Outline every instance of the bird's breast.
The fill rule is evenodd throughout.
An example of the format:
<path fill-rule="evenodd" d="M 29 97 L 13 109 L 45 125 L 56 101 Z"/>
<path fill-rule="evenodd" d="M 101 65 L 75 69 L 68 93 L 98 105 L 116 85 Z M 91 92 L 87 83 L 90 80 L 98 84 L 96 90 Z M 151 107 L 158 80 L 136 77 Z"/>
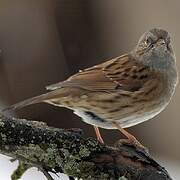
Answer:
<path fill-rule="evenodd" d="M 114 121 L 119 122 L 120 125 L 125 128 L 138 124 L 151 119 L 162 111 L 166 107 L 170 100 L 174 91 L 172 86 L 169 87 L 167 79 L 163 78 L 156 81 L 150 81 L 142 87 L 143 88 L 136 92 L 130 92 L 120 91 L 109 93 L 99 92 L 95 92 L 88 96 L 84 99 L 78 102 L 77 107 L 74 111 L 76 115 L 80 116 L 83 120 L 85 122 L 89 124 L 93 125 L 107 129 L 114 129 L 112 122 Z"/>

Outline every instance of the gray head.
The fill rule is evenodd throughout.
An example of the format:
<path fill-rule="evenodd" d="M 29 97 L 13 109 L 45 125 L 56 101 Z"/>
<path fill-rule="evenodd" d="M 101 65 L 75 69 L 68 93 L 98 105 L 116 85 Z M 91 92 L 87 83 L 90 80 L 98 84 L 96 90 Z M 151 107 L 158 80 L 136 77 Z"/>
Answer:
<path fill-rule="evenodd" d="M 162 29 L 160 29 L 154 28 L 144 33 L 141 37 L 137 45 L 133 51 L 132 50 L 132 55 L 139 61 L 143 63 L 152 67 L 153 68 L 166 71 L 169 66 L 174 65 L 175 65 L 175 58 L 171 44 L 171 41 L 170 36 L 168 32 Z"/>

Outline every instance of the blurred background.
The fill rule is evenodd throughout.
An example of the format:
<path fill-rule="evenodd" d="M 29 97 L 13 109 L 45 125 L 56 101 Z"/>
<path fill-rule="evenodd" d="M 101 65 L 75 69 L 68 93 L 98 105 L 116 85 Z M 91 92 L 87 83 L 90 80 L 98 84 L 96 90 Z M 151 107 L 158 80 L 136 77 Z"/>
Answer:
<path fill-rule="evenodd" d="M 134 1 L 126 0 L 31 0 L 1 0 L 0 5 L 0 48 L 2 52 L 0 54 L 0 103 L 1 109 L 9 105 L 45 92 L 45 86 L 64 80 L 74 73 L 81 69 L 92 66 L 132 50 L 142 33 L 149 29 L 156 27 L 164 28 L 170 32 L 173 40 L 173 44 L 179 66 L 180 53 L 179 49 L 180 45 L 180 26 L 179 21 L 180 13 L 179 9 L 180 3 L 178 0 L 153 0 L 149 1 L 139 0 Z M 129 129 L 144 145 L 148 147 L 151 153 L 159 160 L 161 164 L 167 167 L 174 179 L 180 179 L 180 163 L 180 119 L 179 121 L 180 113 L 179 109 L 180 105 L 180 90 L 178 86 L 174 97 L 167 109 L 152 120 L 138 125 Z M 29 119 L 46 121 L 49 125 L 61 128 L 83 128 L 86 137 L 95 135 L 92 127 L 84 123 L 69 110 L 45 104 L 37 104 L 14 113 L 15 116 Z M 105 142 L 112 144 L 121 137 L 120 133 L 114 130 L 101 130 L 104 137 Z M 8 174 L 7 179 L 3 173 L 3 180 L 10 180 Z"/>

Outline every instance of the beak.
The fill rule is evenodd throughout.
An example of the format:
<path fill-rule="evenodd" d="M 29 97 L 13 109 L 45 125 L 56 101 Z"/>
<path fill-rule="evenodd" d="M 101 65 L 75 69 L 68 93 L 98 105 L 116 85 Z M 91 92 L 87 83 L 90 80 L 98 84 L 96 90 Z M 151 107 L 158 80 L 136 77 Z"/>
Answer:
<path fill-rule="evenodd" d="M 166 45 L 167 44 L 164 39 L 160 39 L 157 41 L 157 45 Z"/>

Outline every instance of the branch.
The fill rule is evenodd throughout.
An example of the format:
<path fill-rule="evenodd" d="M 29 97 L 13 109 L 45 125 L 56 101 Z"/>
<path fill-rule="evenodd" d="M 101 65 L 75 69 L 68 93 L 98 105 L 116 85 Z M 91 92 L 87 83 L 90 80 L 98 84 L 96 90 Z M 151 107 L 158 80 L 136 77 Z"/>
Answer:
<path fill-rule="evenodd" d="M 16 169 L 18 176 L 12 180 L 14 180 L 19 178 L 28 167 L 38 167 L 46 175 L 47 179 L 51 179 L 49 172 L 57 173 L 62 172 L 72 177 L 94 180 L 98 179 L 101 180 L 136 180 L 168 180 L 172 179 L 168 175 L 167 171 L 151 158 L 150 155 L 137 149 L 131 145 L 121 143 L 117 143 L 115 147 L 109 147 L 109 146 L 100 144 L 97 140 L 91 138 L 85 139 L 82 136 L 82 131 L 78 129 L 73 129 L 67 130 L 48 127 L 45 123 L 20 119 L 2 116 L 0 119 L 0 149 L 1 153 L 17 159 L 21 162 L 19 169 L 22 169 L 22 174 Z M 24 162 L 25 167 L 21 167 Z"/>

